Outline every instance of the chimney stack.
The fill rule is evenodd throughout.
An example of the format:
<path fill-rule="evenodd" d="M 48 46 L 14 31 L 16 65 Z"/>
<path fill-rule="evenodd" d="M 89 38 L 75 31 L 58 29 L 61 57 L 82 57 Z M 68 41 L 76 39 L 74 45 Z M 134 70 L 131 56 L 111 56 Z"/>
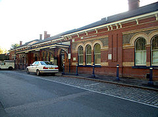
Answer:
<path fill-rule="evenodd" d="M 44 31 L 44 39 L 51 37 L 50 36 L 50 34 L 47 34 L 47 31 Z"/>
<path fill-rule="evenodd" d="M 47 31 L 44 31 L 44 39 L 48 38 L 47 37 Z"/>
<path fill-rule="evenodd" d="M 22 45 L 22 41 L 20 41 L 20 47 Z"/>
<path fill-rule="evenodd" d="M 139 8 L 139 6 L 140 0 L 128 0 L 129 8 L 129 10 L 133 10 Z"/>
<path fill-rule="evenodd" d="M 40 34 L 40 40 L 42 40 L 42 34 Z"/>
<path fill-rule="evenodd" d="M 50 36 L 50 34 L 47 34 L 47 38 L 51 37 Z"/>

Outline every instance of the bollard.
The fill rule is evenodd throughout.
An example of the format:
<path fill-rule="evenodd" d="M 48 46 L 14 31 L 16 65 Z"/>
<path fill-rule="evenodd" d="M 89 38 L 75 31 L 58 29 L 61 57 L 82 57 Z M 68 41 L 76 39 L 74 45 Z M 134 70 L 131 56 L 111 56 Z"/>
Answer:
<path fill-rule="evenodd" d="M 116 68 L 117 66 L 116 76 L 116 80 L 119 81 L 120 81 L 119 76 L 119 64 L 117 64 Z"/>
<path fill-rule="evenodd" d="M 95 66 L 93 62 L 93 68 L 92 77 L 95 78 L 95 74 L 94 69 L 95 71 Z"/>
<path fill-rule="evenodd" d="M 63 70 L 62 75 L 65 75 L 65 67 L 63 63 Z"/>
<path fill-rule="evenodd" d="M 150 75 L 148 85 L 153 85 L 153 77 L 152 79 L 153 75 L 153 69 L 154 68 L 150 67 Z"/>
<path fill-rule="evenodd" d="M 78 63 L 76 63 L 76 76 L 78 76 Z"/>

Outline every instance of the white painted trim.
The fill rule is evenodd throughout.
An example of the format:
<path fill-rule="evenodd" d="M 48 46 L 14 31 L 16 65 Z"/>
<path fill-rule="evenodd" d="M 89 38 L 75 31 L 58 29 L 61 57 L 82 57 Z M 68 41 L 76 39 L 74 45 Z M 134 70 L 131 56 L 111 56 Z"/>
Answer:
<path fill-rule="evenodd" d="M 72 35 L 78 33 L 85 32 L 86 31 L 93 30 L 104 27 L 108 27 L 110 25 L 114 25 L 118 23 L 119 23 L 122 29 L 122 24 L 120 23 L 126 22 L 133 21 L 131 20 L 139 19 L 144 17 L 148 17 L 155 16 L 155 14 L 158 14 L 158 11 L 154 11 L 156 12 L 148 13 L 143 15 L 135 16 L 137 17 L 132 17 L 127 19 L 121 20 L 114 22 L 102 25 L 91 28 L 79 31 L 73 33 L 67 34 L 68 35 Z M 65 36 L 66 36 L 66 35 L 65 35 Z"/>

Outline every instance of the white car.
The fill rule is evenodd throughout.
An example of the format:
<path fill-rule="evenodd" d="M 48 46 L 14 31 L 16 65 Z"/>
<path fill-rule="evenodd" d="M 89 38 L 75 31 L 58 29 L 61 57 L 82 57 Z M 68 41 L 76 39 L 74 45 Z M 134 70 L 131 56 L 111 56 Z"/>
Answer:
<path fill-rule="evenodd" d="M 47 61 L 35 61 L 35 62 L 26 68 L 28 75 L 31 71 L 31 73 L 36 73 L 38 75 L 45 73 L 49 73 L 54 74 L 59 72 L 58 66 L 56 65 L 54 65 Z"/>

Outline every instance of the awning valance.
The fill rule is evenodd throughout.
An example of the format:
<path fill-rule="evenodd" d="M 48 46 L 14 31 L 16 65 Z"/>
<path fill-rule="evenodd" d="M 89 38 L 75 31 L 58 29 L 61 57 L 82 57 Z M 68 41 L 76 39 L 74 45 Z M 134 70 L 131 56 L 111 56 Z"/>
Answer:
<path fill-rule="evenodd" d="M 29 48 L 24 50 L 16 51 L 17 55 L 19 53 L 27 53 L 33 51 L 40 51 L 42 49 L 47 49 L 60 48 L 69 48 L 70 44 L 70 41 L 66 42 L 55 43 L 43 46 L 35 47 L 34 48 L 32 47 Z"/>

